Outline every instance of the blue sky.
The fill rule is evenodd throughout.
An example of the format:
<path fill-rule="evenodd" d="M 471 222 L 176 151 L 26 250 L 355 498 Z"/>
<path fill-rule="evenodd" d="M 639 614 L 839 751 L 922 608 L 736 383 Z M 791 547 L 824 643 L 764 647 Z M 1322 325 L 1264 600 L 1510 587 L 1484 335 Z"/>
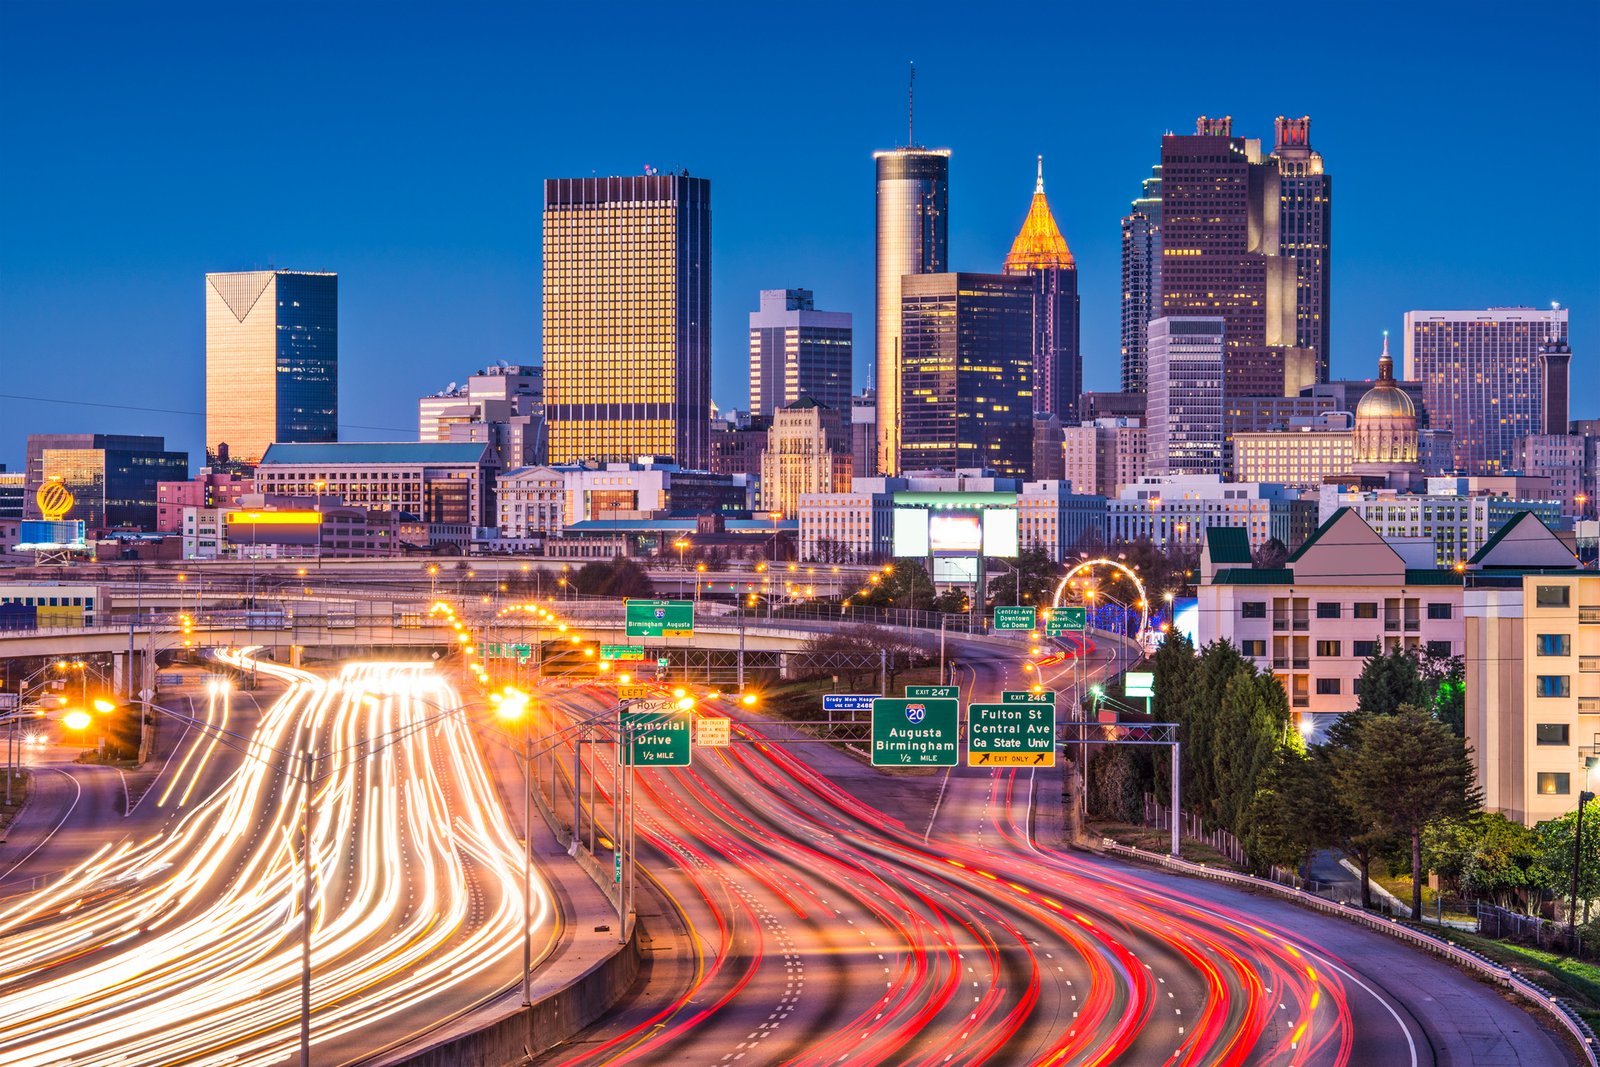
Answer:
<path fill-rule="evenodd" d="M 1600 80 L 1592 54 L 1600 13 L 1593 3 L 1524 5 L 1349 3 L 1325 5 L 1327 22 L 1298 24 L 1304 5 L 1050 4 L 563 5 L 275 3 L 260 6 L 0 3 L 0 386 L 0 460 L 19 470 L 27 432 L 154 432 L 200 456 L 203 406 L 203 273 L 275 266 L 340 272 L 342 422 L 349 440 L 414 436 L 416 398 L 497 359 L 532 362 L 538 353 L 541 179 L 684 167 L 713 181 L 713 398 L 724 407 L 746 403 L 745 322 L 761 288 L 809 287 L 822 307 L 856 314 L 858 387 L 866 381 L 872 334 L 873 151 L 904 141 L 906 61 L 917 61 L 917 139 L 951 149 L 951 260 L 957 270 L 996 270 L 1028 206 L 1036 154 L 1043 153 L 1050 201 L 1079 263 L 1088 386 L 1116 388 L 1120 274 L 1118 222 L 1158 155 L 1161 132 L 1191 129 L 1196 114 L 1233 114 L 1237 133 L 1270 141 L 1273 116 L 1307 114 L 1335 182 L 1332 370 L 1337 377 L 1371 377 L 1383 328 L 1398 331 L 1406 309 L 1563 304 L 1573 308 L 1574 416 L 1598 416 L 1594 317 L 1600 309 L 1600 216 L 1585 204 L 1600 153 L 1592 127 Z"/>

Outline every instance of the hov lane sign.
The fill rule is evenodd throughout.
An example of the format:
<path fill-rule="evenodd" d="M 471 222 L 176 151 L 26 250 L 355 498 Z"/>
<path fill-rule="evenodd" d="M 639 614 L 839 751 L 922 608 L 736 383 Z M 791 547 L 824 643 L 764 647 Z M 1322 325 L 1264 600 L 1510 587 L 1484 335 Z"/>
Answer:
<path fill-rule="evenodd" d="M 1023 703 L 1006 702 L 997 704 L 969 704 L 968 709 L 968 744 L 967 765 L 974 767 L 1017 766 L 1050 767 L 1055 766 L 1055 707 L 1053 703 Z"/>

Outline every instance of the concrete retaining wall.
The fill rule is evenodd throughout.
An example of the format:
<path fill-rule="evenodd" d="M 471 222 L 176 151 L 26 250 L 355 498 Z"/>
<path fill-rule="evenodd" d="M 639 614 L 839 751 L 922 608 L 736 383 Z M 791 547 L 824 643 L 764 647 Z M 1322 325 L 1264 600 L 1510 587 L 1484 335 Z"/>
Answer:
<path fill-rule="evenodd" d="M 640 969 L 637 930 L 625 945 L 585 972 L 576 982 L 542 999 L 528 1009 L 519 1008 L 473 1032 L 445 1040 L 423 1051 L 382 1060 L 385 1067 L 508 1067 L 522 1063 L 582 1030 L 615 1004 L 632 985 Z"/>

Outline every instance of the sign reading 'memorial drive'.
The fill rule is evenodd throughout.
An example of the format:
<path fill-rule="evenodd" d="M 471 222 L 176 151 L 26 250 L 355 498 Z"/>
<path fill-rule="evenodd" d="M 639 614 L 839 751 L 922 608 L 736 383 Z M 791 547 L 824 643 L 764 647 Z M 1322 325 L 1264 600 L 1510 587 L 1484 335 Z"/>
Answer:
<path fill-rule="evenodd" d="M 689 766 L 692 758 L 691 733 L 691 715 L 686 712 L 660 711 L 624 712 L 621 718 L 623 737 L 623 763 L 636 766 Z"/>
<path fill-rule="evenodd" d="M 626 636 L 631 637 L 693 637 L 694 616 L 693 601 L 629 600 L 626 605 Z"/>
<path fill-rule="evenodd" d="M 999 630 L 1034 630 L 1036 619 L 1034 606 L 996 606 L 994 613 L 994 629 Z"/>
<path fill-rule="evenodd" d="M 968 709 L 968 746 L 967 765 L 978 767 L 1013 766 L 1053 767 L 1055 763 L 1055 708 L 1053 703 L 1020 703 L 1007 702 L 996 704 L 969 704 Z"/>
<path fill-rule="evenodd" d="M 958 761 L 959 700 L 950 698 L 908 698 L 875 698 L 872 709 L 872 740 L 871 761 L 874 766 L 954 766 Z"/>

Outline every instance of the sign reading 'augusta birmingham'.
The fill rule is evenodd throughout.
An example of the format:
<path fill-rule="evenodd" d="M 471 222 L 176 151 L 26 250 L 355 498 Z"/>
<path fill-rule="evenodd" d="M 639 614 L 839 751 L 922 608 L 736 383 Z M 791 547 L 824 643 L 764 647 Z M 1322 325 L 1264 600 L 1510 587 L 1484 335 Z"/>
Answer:
<path fill-rule="evenodd" d="M 959 701 L 954 698 L 879 698 L 873 701 L 871 762 L 876 766 L 955 766 L 958 760 Z"/>
<path fill-rule="evenodd" d="M 625 613 L 626 633 L 627 637 L 688 637 L 693 635 L 694 618 L 693 601 L 631 600 L 626 603 Z"/>

